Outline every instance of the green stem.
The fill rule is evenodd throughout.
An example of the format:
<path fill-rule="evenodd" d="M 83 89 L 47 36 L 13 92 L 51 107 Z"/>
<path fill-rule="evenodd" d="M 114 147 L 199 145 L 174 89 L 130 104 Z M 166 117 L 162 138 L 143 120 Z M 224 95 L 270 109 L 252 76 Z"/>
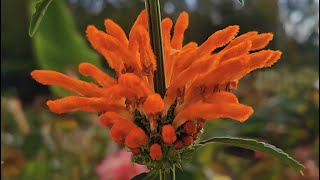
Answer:
<path fill-rule="evenodd" d="M 145 0 L 145 4 L 148 15 L 149 35 L 150 35 L 151 45 L 156 58 L 157 64 L 157 70 L 155 71 L 154 78 L 154 84 L 155 92 L 159 93 L 163 98 L 166 90 L 165 85 L 164 64 L 164 55 L 163 50 L 162 35 L 161 20 L 160 5 L 159 0 Z"/>

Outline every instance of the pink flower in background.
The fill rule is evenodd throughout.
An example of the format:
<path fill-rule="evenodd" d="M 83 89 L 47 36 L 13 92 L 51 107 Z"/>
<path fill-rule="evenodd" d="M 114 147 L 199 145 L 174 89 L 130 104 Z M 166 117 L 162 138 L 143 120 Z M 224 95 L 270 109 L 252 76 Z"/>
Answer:
<path fill-rule="evenodd" d="M 149 171 L 147 167 L 139 164 L 131 163 L 130 159 L 132 154 L 133 153 L 123 150 L 116 154 L 107 156 L 101 163 L 97 166 L 96 171 L 100 178 L 100 180 L 129 180 L 135 176 L 141 173 Z"/>

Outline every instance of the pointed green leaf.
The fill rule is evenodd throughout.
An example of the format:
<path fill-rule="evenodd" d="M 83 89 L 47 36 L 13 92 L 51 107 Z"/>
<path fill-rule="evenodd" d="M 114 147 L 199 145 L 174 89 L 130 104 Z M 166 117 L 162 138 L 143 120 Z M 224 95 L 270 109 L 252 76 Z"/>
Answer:
<path fill-rule="evenodd" d="M 304 169 L 304 166 L 280 149 L 272 145 L 266 143 L 251 139 L 247 139 L 231 137 L 216 137 L 211 139 L 203 141 L 198 144 L 203 145 L 205 145 L 209 143 L 217 143 L 234 146 L 240 147 L 256 151 L 259 151 L 267 154 L 275 158 L 280 160 L 282 162 L 287 164 L 291 166 L 297 170 L 301 170 Z"/>
<path fill-rule="evenodd" d="M 32 37 L 35 33 L 36 32 L 38 27 L 40 24 L 42 19 L 46 12 L 48 7 L 52 1 L 53 0 L 40 0 L 36 3 L 35 10 L 35 11 L 32 16 L 31 19 L 29 27 L 29 36 Z"/>
<path fill-rule="evenodd" d="M 157 176 L 158 178 L 158 171 L 156 170 L 151 170 L 151 171 L 143 173 L 140 174 L 132 178 L 131 180 L 152 180 L 157 178 L 158 180 Z"/>
<path fill-rule="evenodd" d="M 78 75 L 78 65 L 82 62 L 86 62 L 91 63 L 101 68 L 101 63 L 98 55 L 89 45 L 86 40 L 86 36 L 79 33 L 76 27 L 76 25 L 70 10 L 69 10 L 65 1 L 63 0 L 54 0 L 48 9 L 46 14 L 43 18 L 42 22 L 39 26 L 37 32 L 32 39 L 33 51 L 39 67 L 39 69 L 54 70 L 69 75 Z M 69 92 L 55 86 L 50 87 L 54 94 L 61 97 L 71 94 Z M 31 2 L 30 7 L 35 7 Z M 80 31 L 85 31 L 85 29 Z"/>

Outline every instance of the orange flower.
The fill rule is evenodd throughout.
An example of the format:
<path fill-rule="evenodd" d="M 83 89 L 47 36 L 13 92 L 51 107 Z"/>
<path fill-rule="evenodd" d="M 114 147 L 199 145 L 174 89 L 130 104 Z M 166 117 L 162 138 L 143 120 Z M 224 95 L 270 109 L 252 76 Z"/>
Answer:
<path fill-rule="evenodd" d="M 123 143 L 134 151 L 146 155 L 149 151 L 144 148 L 136 150 L 140 146 L 148 146 L 150 142 L 160 144 L 154 144 L 150 147 L 150 155 L 152 159 L 158 160 L 162 158 L 162 148 L 166 148 L 173 143 L 176 150 L 182 148 L 182 141 L 185 146 L 192 145 L 194 139 L 198 138 L 198 133 L 202 130 L 204 121 L 220 118 L 231 118 L 241 122 L 247 120 L 254 111 L 251 107 L 239 103 L 238 98 L 229 90 L 236 89 L 242 77 L 254 70 L 271 66 L 280 59 L 281 52 L 273 50 L 263 50 L 273 38 L 273 34 L 269 33 L 248 32 L 237 37 L 239 26 L 233 25 L 212 34 L 201 46 L 194 42 L 190 42 L 184 45 L 184 34 L 189 24 L 188 16 L 186 12 L 181 13 L 174 27 L 172 20 L 168 18 L 162 19 L 162 26 L 164 57 L 164 72 L 167 90 L 164 98 L 154 91 L 154 73 L 156 69 L 156 59 L 151 48 L 148 30 L 148 19 L 146 11 L 142 11 L 135 22 L 128 37 L 121 27 L 108 18 L 104 23 L 106 30 L 102 31 L 91 25 L 86 29 L 87 37 L 93 48 L 103 55 L 111 68 L 116 71 L 116 78 L 110 76 L 89 63 L 80 63 L 79 72 L 83 75 L 92 77 L 95 82 L 91 83 L 69 77 L 58 72 L 47 70 L 35 70 L 30 75 L 38 82 L 45 85 L 57 85 L 79 96 L 71 96 L 56 100 L 49 100 L 47 104 L 53 113 L 64 113 L 75 110 L 93 112 L 101 114 L 99 120 L 102 125 L 111 128 L 110 133 L 113 140 L 118 143 Z M 172 27 L 174 32 L 171 38 Z M 220 51 L 216 52 L 219 47 Z"/>
<path fill-rule="evenodd" d="M 162 138 L 163 142 L 168 143 L 166 144 L 171 144 L 176 141 L 177 137 L 176 136 L 175 130 L 171 124 L 167 124 L 169 125 L 164 125 L 162 128 Z"/>
<path fill-rule="evenodd" d="M 117 143 L 120 144 L 124 143 L 126 138 L 132 129 L 137 128 L 137 126 L 131 121 L 123 119 L 119 119 L 115 121 L 110 131 L 110 135 L 113 140 Z"/>
<path fill-rule="evenodd" d="M 149 138 L 144 131 L 140 128 L 135 128 L 130 131 L 130 132 L 127 136 L 125 140 L 125 145 L 130 148 L 138 148 L 140 146 L 145 146 L 149 144 Z"/>
<path fill-rule="evenodd" d="M 158 144 L 153 144 L 152 146 L 151 144 L 150 151 L 150 157 L 155 160 L 160 160 L 162 157 L 162 153 L 161 146 Z"/>

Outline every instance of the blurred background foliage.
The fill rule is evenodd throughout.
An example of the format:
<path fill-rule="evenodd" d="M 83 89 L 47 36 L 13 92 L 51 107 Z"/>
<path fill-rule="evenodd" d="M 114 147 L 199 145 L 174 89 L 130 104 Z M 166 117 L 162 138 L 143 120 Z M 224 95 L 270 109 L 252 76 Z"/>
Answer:
<path fill-rule="evenodd" d="M 209 145 L 198 150 L 191 163 L 185 163 L 184 172 L 178 172 L 178 179 L 238 179 L 242 180 L 255 179 L 319 179 L 319 173 L 319 42 L 319 0 L 247 0 L 244 7 L 232 0 L 161 0 L 163 17 L 172 17 L 175 21 L 181 11 L 188 11 L 190 16 L 190 26 L 186 33 L 185 42 L 194 41 L 201 43 L 212 33 L 229 25 L 240 24 L 240 34 L 248 31 L 273 32 L 275 36 L 269 48 L 283 51 L 282 59 L 272 68 L 257 71 L 245 77 L 235 93 L 239 96 L 240 101 L 254 107 L 255 113 L 247 122 L 240 123 L 229 120 L 218 120 L 206 123 L 203 139 L 215 136 L 234 136 L 254 138 L 276 145 L 307 166 L 303 176 L 273 159 L 263 154 L 237 148 L 217 145 Z M 34 6 L 34 1 L 2 0 L 1 5 L 1 159 L 1 179 L 98 179 L 95 168 L 107 155 L 115 152 L 119 149 L 109 138 L 108 131 L 98 125 L 97 118 L 94 114 L 75 112 L 57 116 L 49 111 L 45 105 L 46 100 L 62 96 L 67 92 L 54 88 L 50 89 L 33 81 L 29 74 L 33 69 L 50 69 L 59 71 L 74 77 L 84 78 L 77 73 L 77 65 L 84 61 L 93 63 L 112 74 L 102 57 L 91 48 L 85 38 L 86 25 L 93 24 L 104 30 L 103 23 L 104 18 L 114 19 L 128 33 L 137 15 L 144 8 L 144 2 L 140 0 L 53 0 L 34 38 L 28 37 L 28 27 L 30 16 Z"/>

